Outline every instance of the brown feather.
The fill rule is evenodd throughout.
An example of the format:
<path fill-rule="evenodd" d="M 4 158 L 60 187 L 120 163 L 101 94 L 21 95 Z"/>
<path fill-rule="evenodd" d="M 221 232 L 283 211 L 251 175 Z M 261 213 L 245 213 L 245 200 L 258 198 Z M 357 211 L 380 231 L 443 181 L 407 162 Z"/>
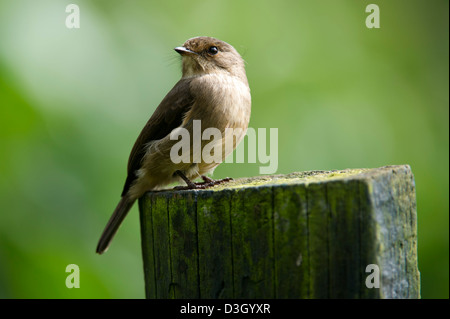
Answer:
<path fill-rule="evenodd" d="M 193 97 L 190 90 L 190 85 L 191 79 L 181 79 L 164 98 L 148 121 L 138 137 L 132 149 L 128 163 L 127 178 L 121 196 L 125 195 L 136 178 L 135 172 L 141 167 L 142 160 L 146 151 L 146 146 L 149 142 L 161 139 L 169 135 L 171 131 L 181 125 L 185 114 L 189 111 L 194 101 Z"/>

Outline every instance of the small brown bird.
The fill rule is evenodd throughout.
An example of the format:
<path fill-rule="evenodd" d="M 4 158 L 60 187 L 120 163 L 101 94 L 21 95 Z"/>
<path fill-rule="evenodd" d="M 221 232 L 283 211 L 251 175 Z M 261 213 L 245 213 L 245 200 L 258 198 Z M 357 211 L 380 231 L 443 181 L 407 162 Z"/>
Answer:
<path fill-rule="evenodd" d="M 182 77 L 161 102 L 141 132 L 132 149 L 129 159 L 126 179 L 120 201 L 103 231 L 96 250 L 100 255 L 107 250 L 113 237 L 135 201 L 148 191 L 159 189 L 171 183 L 184 181 L 188 189 L 205 188 L 230 179 L 215 181 L 204 175 L 212 172 L 221 161 L 206 161 L 199 156 L 195 147 L 190 147 L 190 161 L 175 163 L 170 155 L 172 147 L 180 141 L 171 139 L 170 133 L 174 130 L 182 128 L 195 137 L 194 120 L 200 120 L 202 133 L 207 128 L 217 128 L 224 137 L 219 141 L 222 151 L 222 160 L 232 152 L 245 135 L 249 123 L 251 108 L 251 97 L 243 60 L 239 54 L 230 44 L 211 37 L 197 37 L 187 40 L 182 47 L 174 48 L 182 57 Z M 225 147 L 226 134 L 233 128 L 232 147 Z M 199 143 L 201 151 L 210 141 L 202 139 Z M 195 183 L 191 181 L 203 177 L 203 183 Z M 191 137 L 190 143 L 196 143 Z"/>

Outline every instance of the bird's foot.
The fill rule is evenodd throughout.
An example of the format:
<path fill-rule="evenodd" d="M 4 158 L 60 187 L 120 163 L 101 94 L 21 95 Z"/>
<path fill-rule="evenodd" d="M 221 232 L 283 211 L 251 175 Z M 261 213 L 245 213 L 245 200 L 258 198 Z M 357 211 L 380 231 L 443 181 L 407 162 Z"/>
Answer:
<path fill-rule="evenodd" d="M 218 180 L 214 180 L 206 176 L 202 175 L 201 177 L 203 180 L 205 182 L 200 184 L 207 184 L 209 188 L 210 187 L 224 183 L 228 182 L 233 180 L 234 179 L 229 177 L 222 179 Z"/>
<path fill-rule="evenodd" d="M 233 180 L 232 178 L 226 178 L 218 180 L 214 180 L 206 176 L 202 175 L 203 182 L 195 183 L 188 179 L 182 172 L 178 171 L 176 173 L 185 181 L 187 185 L 185 186 L 178 186 L 174 187 L 174 190 L 185 190 L 200 189 L 204 189 L 227 182 Z"/>

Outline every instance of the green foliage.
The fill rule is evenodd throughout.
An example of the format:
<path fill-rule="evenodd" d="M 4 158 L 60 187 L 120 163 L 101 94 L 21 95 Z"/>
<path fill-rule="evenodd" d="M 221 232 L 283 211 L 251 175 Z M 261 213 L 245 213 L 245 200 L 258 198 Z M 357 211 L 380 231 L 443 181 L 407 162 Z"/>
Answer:
<path fill-rule="evenodd" d="M 0 3 L 0 298 L 144 298 L 144 290 L 137 205 L 132 210 L 108 252 L 100 257 L 94 254 L 97 239 L 118 201 L 125 177 L 127 157 L 136 137 L 162 98 L 180 77 L 179 59 L 172 49 L 191 37 L 201 35 L 215 36 L 234 45 L 247 62 L 247 73 L 252 92 L 253 106 L 250 126 L 254 128 L 279 128 L 278 173 L 298 171 L 374 167 L 392 164 L 410 164 L 415 177 L 417 193 L 419 265 L 423 298 L 448 298 L 449 212 L 448 1 L 376 1 L 380 8 L 381 29 L 368 29 L 365 25 L 367 1 L 182 1 L 97 1 L 77 0 L 81 13 L 81 29 L 67 29 L 65 6 L 73 1 L 5 0 Z M 216 178 L 259 175 L 259 164 L 224 164 L 215 171 Z M 72 262 L 80 266 L 80 289 L 65 288 L 65 267 Z"/>

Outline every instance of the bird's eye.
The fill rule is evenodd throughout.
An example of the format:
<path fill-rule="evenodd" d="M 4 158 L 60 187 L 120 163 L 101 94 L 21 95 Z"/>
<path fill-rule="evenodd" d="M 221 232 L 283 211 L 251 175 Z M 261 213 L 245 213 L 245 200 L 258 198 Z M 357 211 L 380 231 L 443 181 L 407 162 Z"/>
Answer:
<path fill-rule="evenodd" d="M 217 47 L 216 46 L 212 46 L 208 48 L 208 53 L 211 55 L 216 55 L 219 51 Z"/>

